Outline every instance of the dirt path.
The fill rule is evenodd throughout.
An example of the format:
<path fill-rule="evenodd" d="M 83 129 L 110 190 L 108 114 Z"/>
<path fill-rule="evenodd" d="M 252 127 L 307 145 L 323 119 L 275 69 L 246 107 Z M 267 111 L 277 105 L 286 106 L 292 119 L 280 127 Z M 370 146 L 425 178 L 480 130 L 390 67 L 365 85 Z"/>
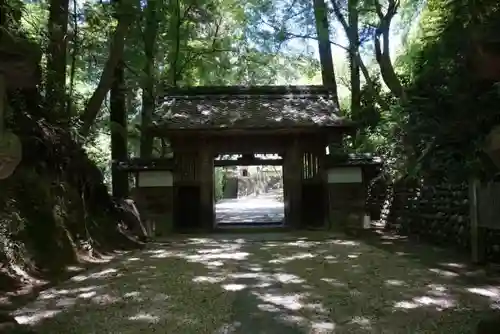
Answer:
<path fill-rule="evenodd" d="M 215 206 L 216 214 L 216 224 L 233 223 L 246 223 L 250 222 L 259 223 L 265 222 L 266 223 L 273 222 L 278 223 L 284 221 L 284 203 L 280 200 L 280 196 L 282 196 L 282 190 L 278 191 L 271 191 L 268 193 L 237 198 L 235 199 L 224 199 L 219 201 Z"/>
<path fill-rule="evenodd" d="M 269 234 L 227 235 L 173 239 L 167 244 L 154 244 L 147 249 L 126 257 L 118 263 L 87 274 L 77 276 L 61 286 L 42 292 L 37 301 L 14 313 L 19 322 L 32 324 L 40 333 L 208 333 L 284 333 L 472 333 L 477 319 L 500 305 L 500 284 L 496 279 L 479 277 L 448 253 L 429 247 L 410 247 L 398 240 L 389 239 L 375 242 L 361 242 L 341 236 L 327 236 L 323 233 L 310 233 L 301 235 Z"/>

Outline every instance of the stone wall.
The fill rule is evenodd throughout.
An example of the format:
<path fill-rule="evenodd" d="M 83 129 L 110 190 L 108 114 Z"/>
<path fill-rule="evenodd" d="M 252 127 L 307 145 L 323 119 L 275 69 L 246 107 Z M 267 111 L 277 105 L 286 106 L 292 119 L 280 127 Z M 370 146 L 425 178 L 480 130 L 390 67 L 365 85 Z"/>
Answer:
<path fill-rule="evenodd" d="M 393 231 L 435 244 L 459 249 L 465 252 L 470 252 L 471 241 L 470 230 L 469 195 L 468 183 L 452 184 L 440 181 L 420 183 L 399 183 L 392 188 L 393 193 L 386 217 L 386 229 Z M 487 261 L 500 261 L 500 231 L 496 230 L 481 228 L 479 235 L 480 252 Z M 373 204 L 381 200 L 373 197 L 380 196 L 380 192 L 372 192 L 369 197 L 367 202 Z"/>
<path fill-rule="evenodd" d="M 366 210 L 365 199 L 366 201 L 366 186 L 362 183 L 340 183 L 334 184 L 328 184 L 329 210 L 330 227 L 335 228 L 360 229 L 363 225 L 363 220 Z"/>
<path fill-rule="evenodd" d="M 436 243 L 457 245 L 464 249 L 468 249 L 470 245 L 468 191 L 467 184 L 434 184 L 422 185 L 405 183 L 395 184 L 393 198 L 387 219 L 388 227 L 395 229 L 404 234 L 415 235 Z"/>

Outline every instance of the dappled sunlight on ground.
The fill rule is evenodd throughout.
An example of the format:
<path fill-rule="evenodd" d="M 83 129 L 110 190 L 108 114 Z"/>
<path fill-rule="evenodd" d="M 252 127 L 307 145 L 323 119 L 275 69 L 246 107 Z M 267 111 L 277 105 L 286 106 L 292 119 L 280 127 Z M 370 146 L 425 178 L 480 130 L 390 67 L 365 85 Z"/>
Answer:
<path fill-rule="evenodd" d="M 147 249 L 124 257 L 118 262 L 75 277 L 61 286 L 44 291 L 35 302 L 14 313 L 18 321 L 32 325 L 44 333 L 136 333 L 140 332 L 183 333 L 418 333 L 471 333 L 477 321 L 500 306 L 500 284 L 495 278 L 482 276 L 449 254 L 430 247 L 425 248 L 430 254 L 416 254 L 411 247 L 388 250 L 386 243 L 401 239 L 388 237 L 375 243 L 320 232 L 298 235 L 276 234 L 223 235 L 210 237 L 176 238 L 161 244 L 153 244 Z M 434 259 L 422 261 L 426 256 Z"/>

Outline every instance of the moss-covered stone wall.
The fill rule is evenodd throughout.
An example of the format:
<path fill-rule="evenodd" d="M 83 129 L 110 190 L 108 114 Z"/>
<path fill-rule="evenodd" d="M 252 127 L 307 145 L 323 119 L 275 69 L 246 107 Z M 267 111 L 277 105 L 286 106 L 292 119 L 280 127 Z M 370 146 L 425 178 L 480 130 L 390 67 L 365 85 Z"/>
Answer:
<path fill-rule="evenodd" d="M 470 252 L 471 243 L 469 201 L 469 190 L 467 182 L 453 184 L 437 180 L 418 183 L 401 182 L 393 186 L 391 196 L 385 197 L 391 193 L 388 188 L 382 191 L 380 186 L 377 191 L 370 192 L 367 202 L 373 208 L 377 206 L 382 209 L 384 200 L 390 200 L 386 212 L 382 212 L 382 218 L 386 219 L 386 229 L 393 231 L 435 244 L 456 248 L 464 252 Z M 484 260 L 496 262 L 500 261 L 500 230 L 480 228 L 479 238 L 480 250 Z"/>

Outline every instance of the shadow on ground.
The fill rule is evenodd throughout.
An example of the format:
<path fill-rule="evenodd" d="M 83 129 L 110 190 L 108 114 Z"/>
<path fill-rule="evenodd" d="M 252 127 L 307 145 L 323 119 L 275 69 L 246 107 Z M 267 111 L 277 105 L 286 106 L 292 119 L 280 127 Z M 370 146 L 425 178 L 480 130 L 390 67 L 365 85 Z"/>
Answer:
<path fill-rule="evenodd" d="M 477 320 L 495 312 L 500 305 L 500 284 L 496 278 L 481 275 L 449 253 L 430 247 L 418 248 L 420 254 L 413 253 L 411 245 L 398 244 L 398 250 L 384 250 L 384 243 L 391 241 L 391 236 L 365 242 L 338 235 L 326 235 L 320 232 L 297 234 L 229 235 L 175 238 L 166 243 L 150 245 L 149 249 L 138 252 L 124 258 L 118 263 L 84 275 L 76 276 L 61 286 L 41 293 L 37 301 L 14 314 L 19 322 L 29 324 L 42 333 L 249 333 L 473 333 Z"/>

